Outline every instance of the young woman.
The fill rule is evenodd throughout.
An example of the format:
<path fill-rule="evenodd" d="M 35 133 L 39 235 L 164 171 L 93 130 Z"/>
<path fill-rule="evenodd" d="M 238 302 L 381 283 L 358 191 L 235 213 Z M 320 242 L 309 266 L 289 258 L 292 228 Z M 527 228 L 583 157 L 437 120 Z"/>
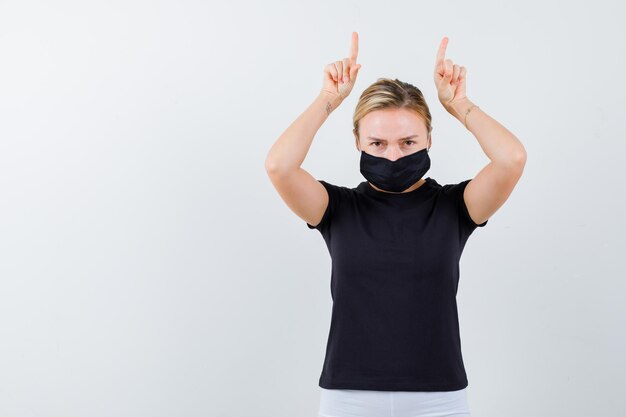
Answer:
<path fill-rule="evenodd" d="M 319 417 L 375 417 L 470 416 L 466 390 L 468 383 L 462 357 L 456 300 L 459 277 L 459 261 L 466 242 L 476 228 L 485 226 L 489 219 L 508 198 L 522 174 L 526 159 L 525 148 L 515 136 L 466 97 L 466 70 L 444 58 L 448 39 L 442 38 L 436 60 L 434 78 L 441 104 L 475 136 L 490 162 L 472 178 L 453 184 L 440 185 L 435 179 L 423 176 L 430 169 L 431 116 L 421 91 L 413 85 L 394 79 L 380 78 L 361 94 L 353 118 L 355 145 L 360 154 L 360 172 L 367 180 L 351 188 L 316 179 L 301 167 L 316 132 L 329 115 L 350 94 L 361 65 L 357 64 L 358 34 L 353 31 L 350 57 L 325 66 L 323 87 L 318 97 L 288 128 L 273 145 L 266 158 L 266 169 L 273 185 L 290 209 L 323 237 L 332 259 L 331 286 L 333 309 L 323 369 L 319 381 L 321 391 Z"/>

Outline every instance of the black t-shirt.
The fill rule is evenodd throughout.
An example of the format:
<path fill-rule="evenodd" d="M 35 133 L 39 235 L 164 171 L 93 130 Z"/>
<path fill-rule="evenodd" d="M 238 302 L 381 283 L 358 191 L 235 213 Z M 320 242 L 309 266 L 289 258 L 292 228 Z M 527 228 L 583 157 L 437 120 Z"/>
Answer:
<path fill-rule="evenodd" d="M 328 191 L 329 203 L 320 223 L 315 226 L 306 223 L 309 228 L 319 230 L 325 241 L 331 257 L 331 281 L 332 315 L 323 367 L 318 386 L 329 389 L 353 389 L 395 391 L 450 391 L 465 388 L 468 384 L 462 357 L 456 299 L 459 277 L 459 261 L 467 239 L 476 228 L 485 226 L 487 221 L 479 225 L 470 218 L 463 197 L 463 191 L 470 179 L 454 184 L 441 185 L 429 176 L 420 187 L 408 193 L 389 193 L 376 190 L 366 180 L 353 189 L 318 180 Z"/>

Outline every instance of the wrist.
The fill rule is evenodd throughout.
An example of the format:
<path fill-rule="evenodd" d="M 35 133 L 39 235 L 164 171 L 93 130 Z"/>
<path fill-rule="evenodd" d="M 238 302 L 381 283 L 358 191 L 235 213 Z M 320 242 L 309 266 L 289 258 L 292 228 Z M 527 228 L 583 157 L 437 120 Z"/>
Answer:
<path fill-rule="evenodd" d="M 453 102 L 449 103 L 445 106 L 444 106 L 447 111 L 456 118 L 463 122 L 464 115 L 466 111 L 474 105 L 474 104 L 469 98 L 465 97 L 465 98 L 457 100 Z"/>
<path fill-rule="evenodd" d="M 325 107 L 328 113 L 332 112 L 335 109 L 341 104 L 343 100 L 336 94 L 324 90 L 320 90 L 318 97 L 318 100 L 322 101 L 325 105 Z"/>
<path fill-rule="evenodd" d="M 446 107 L 449 112 L 463 124 L 469 130 L 467 122 L 468 117 L 471 112 L 475 111 L 481 107 L 475 105 L 472 101 L 467 98 L 464 98 L 451 103 Z"/>

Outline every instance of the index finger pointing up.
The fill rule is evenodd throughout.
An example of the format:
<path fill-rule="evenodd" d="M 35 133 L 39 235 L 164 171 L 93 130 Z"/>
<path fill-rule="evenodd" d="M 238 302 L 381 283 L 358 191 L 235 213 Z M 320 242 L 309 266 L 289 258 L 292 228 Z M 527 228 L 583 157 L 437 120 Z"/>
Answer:
<path fill-rule="evenodd" d="M 358 33 L 356 32 L 352 32 L 352 38 L 350 52 L 350 59 L 356 62 L 358 53 Z"/>
<path fill-rule="evenodd" d="M 439 49 L 437 53 L 436 63 L 435 64 L 437 68 L 438 68 L 443 65 L 443 62 L 445 57 L 445 53 L 448 41 L 448 37 L 443 37 L 440 43 Z"/>

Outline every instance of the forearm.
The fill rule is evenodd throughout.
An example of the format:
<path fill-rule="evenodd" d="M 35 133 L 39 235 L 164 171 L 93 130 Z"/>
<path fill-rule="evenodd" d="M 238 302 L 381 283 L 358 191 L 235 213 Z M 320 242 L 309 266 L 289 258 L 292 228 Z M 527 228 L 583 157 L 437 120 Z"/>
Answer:
<path fill-rule="evenodd" d="M 467 129 L 475 136 L 484 152 L 492 162 L 506 166 L 518 166 L 524 164 L 526 157 L 526 152 L 524 147 L 520 141 L 511 132 L 481 109 L 476 107 L 471 110 L 465 119 L 466 111 L 474 105 L 468 98 L 466 98 L 445 109 L 462 123 L 467 122 Z"/>
<path fill-rule="evenodd" d="M 281 135 L 275 142 L 270 149 L 266 158 L 265 164 L 267 172 L 290 172 L 288 171 L 299 169 L 309 151 L 311 144 L 316 133 L 331 113 L 340 103 L 324 93 L 320 92 L 313 102 Z"/>

